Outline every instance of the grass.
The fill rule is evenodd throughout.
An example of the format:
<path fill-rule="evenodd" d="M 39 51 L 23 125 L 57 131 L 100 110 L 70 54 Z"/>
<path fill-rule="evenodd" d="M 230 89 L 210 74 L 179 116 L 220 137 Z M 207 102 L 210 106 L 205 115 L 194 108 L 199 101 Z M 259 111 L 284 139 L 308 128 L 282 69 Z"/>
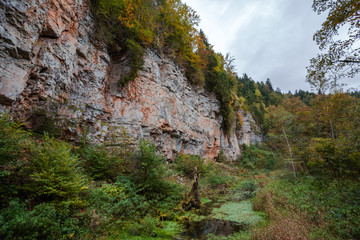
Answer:
<path fill-rule="evenodd" d="M 360 189 L 360 184 L 357 182 L 343 179 L 339 180 L 307 176 L 301 176 L 296 179 L 287 177 L 272 180 L 259 192 L 254 200 L 254 210 L 264 211 L 269 219 L 269 224 L 264 227 L 260 227 L 255 230 L 253 235 L 254 239 L 360 239 L 360 231 L 358 224 L 360 221 L 360 199 L 359 195 Z"/>

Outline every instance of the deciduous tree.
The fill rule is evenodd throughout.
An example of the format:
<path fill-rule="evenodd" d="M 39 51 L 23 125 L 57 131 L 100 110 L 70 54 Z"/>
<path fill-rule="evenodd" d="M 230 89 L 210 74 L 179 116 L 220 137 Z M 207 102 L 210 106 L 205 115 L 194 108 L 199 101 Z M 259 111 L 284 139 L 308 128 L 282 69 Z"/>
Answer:
<path fill-rule="evenodd" d="M 319 14 L 326 12 L 328 13 L 327 20 L 322 24 L 322 28 L 315 33 L 314 39 L 319 46 L 320 50 L 326 50 L 327 52 L 318 55 L 310 60 L 310 65 L 307 69 L 308 73 L 307 80 L 313 88 L 321 92 L 338 89 L 341 85 L 339 83 L 339 79 L 345 77 L 354 77 L 360 70 L 360 48 L 358 44 L 360 33 L 360 2 L 357 0 L 314 0 L 313 6 L 313 10 Z M 346 35 L 346 37 L 338 39 L 337 35 Z"/>

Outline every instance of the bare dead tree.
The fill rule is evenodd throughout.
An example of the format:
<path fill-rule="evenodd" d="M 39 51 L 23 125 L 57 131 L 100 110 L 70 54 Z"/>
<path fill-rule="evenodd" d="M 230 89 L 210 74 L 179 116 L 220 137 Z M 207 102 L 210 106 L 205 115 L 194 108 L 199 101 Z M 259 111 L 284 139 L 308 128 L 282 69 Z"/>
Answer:
<path fill-rule="evenodd" d="M 292 152 L 291 147 L 288 140 L 284 127 L 283 125 L 282 127 L 282 131 L 283 129 L 284 136 L 286 140 L 288 149 L 289 150 L 290 158 L 290 162 L 291 160 L 293 170 L 294 178 L 296 178 L 295 164 L 294 163 L 293 156 Z"/>

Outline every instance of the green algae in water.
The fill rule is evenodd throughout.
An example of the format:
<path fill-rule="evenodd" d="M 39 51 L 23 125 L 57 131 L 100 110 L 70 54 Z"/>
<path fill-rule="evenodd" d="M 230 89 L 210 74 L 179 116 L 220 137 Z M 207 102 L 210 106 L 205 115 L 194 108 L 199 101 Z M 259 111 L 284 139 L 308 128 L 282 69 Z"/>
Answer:
<path fill-rule="evenodd" d="M 202 204 L 206 204 L 212 202 L 213 200 L 206 198 L 201 198 L 201 202 Z"/>
<path fill-rule="evenodd" d="M 227 202 L 223 204 L 222 204 L 220 208 L 213 209 L 213 218 L 231 221 L 248 224 L 250 225 L 255 224 L 262 220 L 263 218 L 260 213 L 256 212 L 252 210 L 252 203 L 249 199 L 245 201 L 237 202 Z"/>

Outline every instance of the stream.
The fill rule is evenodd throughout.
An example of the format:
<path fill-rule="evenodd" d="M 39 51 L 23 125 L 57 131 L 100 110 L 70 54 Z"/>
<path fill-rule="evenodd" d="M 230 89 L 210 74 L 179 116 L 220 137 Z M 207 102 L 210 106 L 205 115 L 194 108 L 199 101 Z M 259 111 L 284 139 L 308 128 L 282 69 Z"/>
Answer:
<path fill-rule="evenodd" d="M 198 239 L 202 240 L 211 239 L 229 239 L 226 237 L 233 237 L 237 239 L 236 236 L 249 234 L 252 225 L 257 223 L 262 220 L 262 214 L 252 210 L 252 204 L 251 199 L 254 194 L 254 189 L 245 189 L 238 187 L 240 188 L 231 189 L 227 194 L 211 200 L 210 202 L 203 204 L 202 208 L 192 215 L 188 220 L 184 222 L 185 228 L 184 232 L 181 233 L 181 237 L 177 239 Z"/>

